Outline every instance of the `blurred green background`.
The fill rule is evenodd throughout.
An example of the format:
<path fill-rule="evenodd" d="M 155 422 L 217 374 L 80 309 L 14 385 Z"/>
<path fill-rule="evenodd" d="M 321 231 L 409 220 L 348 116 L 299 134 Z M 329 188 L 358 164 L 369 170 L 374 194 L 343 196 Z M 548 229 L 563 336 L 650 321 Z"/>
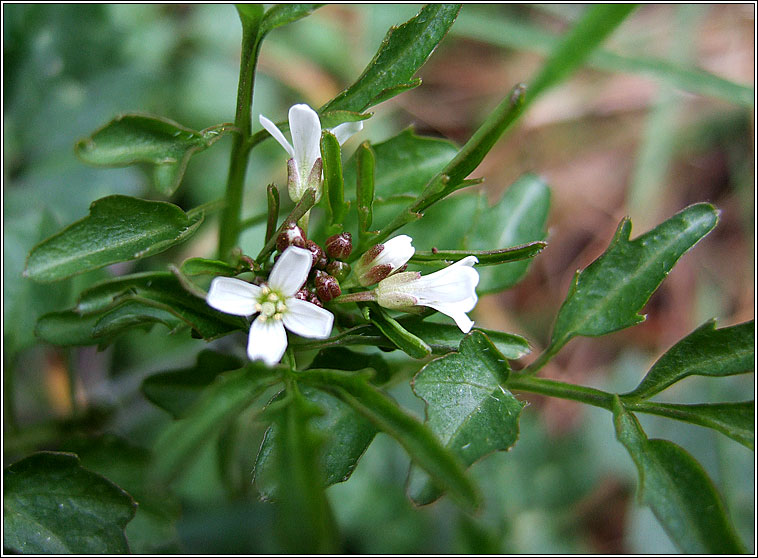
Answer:
<path fill-rule="evenodd" d="M 479 325 L 526 335 L 538 354 L 575 270 L 588 264 L 604 250 L 622 216 L 631 215 L 637 235 L 692 202 L 709 201 L 722 210 L 719 227 L 680 262 L 648 304 L 646 323 L 601 339 L 575 339 L 543 373 L 550 377 L 621 392 L 633 388 L 659 354 L 708 318 L 718 317 L 720 327 L 743 322 L 754 317 L 754 106 L 738 86 L 685 91 L 668 70 L 702 69 L 737 84 L 751 84 L 754 71 L 754 5 L 646 5 L 634 12 L 602 49 L 614 56 L 600 58 L 534 104 L 513 132 L 495 147 L 476 172 L 493 201 L 521 174 L 529 170 L 544 176 L 553 189 L 549 243 L 519 287 L 481 301 L 474 316 Z M 4 5 L 4 157 L 3 176 L 4 464 L 38 449 L 72 449 L 78 434 L 114 433 L 136 446 L 149 447 L 169 416 L 146 402 L 137 389 L 145 375 L 191 365 L 204 344 L 185 335 L 167 336 L 163 328 L 128 334 L 104 351 L 88 348 L 61 349 L 36 343 L 32 328 L 42 313 L 70 306 L 83 286 L 116 273 L 155 269 L 191 256 L 211 256 L 216 244 L 213 219 L 188 243 L 155 257 L 40 287 L 20 278 L 26 255 L 36 242 L 85 215 L 91 201 L 114 192 L 155 199 L 146 175 L 136 168 L 94 170 L 76 161 L 72 145 L 119 113 L 135 111 L 165 116 L 197 130 L 234 118 L 241 31 L 233 5 Z M 471 469 L 488 498 L 480 516 L 468 517 L 447 500 L 415 510 L 403 495 L 408 458 L 394 441 L 380 434 L 348 482 L 328 489 L 347 553 L 469 553 L 676 552 L 650 511 L 635 504 L 636 471 L 624 448 L 616 442 L 609 413 L 563 401 L 531 397 L 522 418 L 520 440 L 511 452 L 489 456 Z M 349 154 L 361 140 L 383 141 L 411 124 L 420 133 L 463 142 L 515 83 L 528 80 L 539 68 L 553 36 L 568 29 L 585 8 L 578 5 L 465 5 L 451 32 L 419 73 L 425 84 L 376 108 L 364 131 L 345 145 Z M 261 52 L 254 101 L 254 130 L 260 113 L 278 122 L 296 101 L 320 106 L 359 76 L 389 27 L 415 15 L 419 5 L 341 5 L 325 6 L 306 19 L 270 33 Z M 175 487 L 182 516 L 165 524 L 167 544 L 156 548 L 129 533 L 133 551 L 275 552 L 270 505 L 258 503 L 249 476 L 262 429 L 242 419 L 234 430 L 208 450 Z M 749 450 L 715 432 L 654 417 L 639 417 L 649 436 L 669 438 L 693 453 L 717 483 L 743 539 L 754 549 L 754 455 Z M 223 196 L 231 139 L 193 157 L 174 202 L 187 209 Z M 247 178 L 243 218 L 265 209 L 265 184 L 286 182 L 280 147 L 269 140 L 253 152 Z M 723 379 L 691 378 L 665 392 L 669 401 L 684 402 L 740 400 L 754 390 L 753 376 Z M 392 395 L 422 416 L 422 405 L 405 385 Z M 261 228 L 245 232 L 240 243 L 247 254 L 260 248 Z M 654 71 L 633 71 L 638 60 L 651 62 Z"/>

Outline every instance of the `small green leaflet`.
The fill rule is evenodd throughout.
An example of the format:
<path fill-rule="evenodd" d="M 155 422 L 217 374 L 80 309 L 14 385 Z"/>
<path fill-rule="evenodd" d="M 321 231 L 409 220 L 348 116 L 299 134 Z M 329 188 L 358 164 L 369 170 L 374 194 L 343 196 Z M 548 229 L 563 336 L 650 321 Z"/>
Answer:
<path fill-rule="evenodd" d="M 559 312 L 553 332 L 551 343 L 544 355 L 553 354 L 575 336 L 599 336 L 632 326 L 644 320 L 638 313 L 673 267 L 679 258 L 715 227 L 718 219 L 718 211 L 711 204 L 699 203 L 688 207 L 650 231 L 630 241 L 631 223 L 628 218 L 622 221 L 608 249 L 585 269 L 576 274 L 568 295 Z"/>
<path fill-rule="evenodd" d="M 377 103 L 388 99 L 393 94 L 397 94 L 407 90 L 410 83 L 419 84 L 419 81 L 413 81 L 413 75 L 426 61 L 436 46 L 444 37 L 456 18 L 461 5 L 449 4 L 428 4 L 418 14 L 403 24 L 389 30 L 376 54 L 359 78 L 349 87 L 321 108 L 319 112 L 331 111 L 336 109 L 352 111 L 363 111 Z"/>
<path fill-rule="evenodd" d="M 426 402 L 426 423 L 445 446 L 455 454 L 467 466 L 490 453 L 508 449 L 517 441 L 519 429 L 518 422 L 524 403 L 515 398 L 503 385 L 507 379 L 510 369 L 504 357 L 482 332 L 474 330 L 461 341 L 459 352 L 450 354 L 432 361 L 419 371 L 412 383 L 414 393 Z M 430 480 L 428 476 L 416 468 L 412 468 L 408 485 L 409 495 L 418 504 L 429 504 L 441 496 L 442 492 Z"/>
<path fill-rule="evenodd" d="M 648 439 L 634 415 L 624 409 L 620 399 L 615 397 L 613 411 L 617 438 L 626 448 L 636 464 L 639 475 L 639 492 L 641 500 L 650 507 L 672 540 L 682 552 L 694 554 L 736 554 L 746 552 L 730 521 L 720 496 L 700 464 L 683 449 L 670 441 L 658 439 Z"/>
<path fill-rule="evenodd" d="M 139 114 L 125 114 L 117 117 L 95 132 L 88 138 L 80 140 L 75 147 L 76 156 L 85 163 L 96 166 L 120 167 L 140 163 L 152 165 L 153 178 L 156 189 L 164 195 L 170 195 L 178 188 L 190 158 L 193 154 L 209 147 L 225 134 L 235 130 L 231 124 L 221 124 L 202 131 L 192 130 L 165 118 Z"/>
<path fill-rule="evenodd" d="M 115 263 L 144 258 L 161 252 L 188 239 L 197 229 L 203 220 L 204 212 L 186 213 L 177 206 L 166 202 L 144 200 L 121 195 L 112 195 L 91 203 L 89 216 L 77 221 L 34 247 L 28 258 L 24 275 L 38 282 L 52 282 Z"/>
<path fill-rule="evenodd" d="M 754 321 L 747 322 L 734 326 L 717 329 L 715 320 L 710 320 L 680 341 L 665 353 L 653 366 L 637 388 L 623 396 L 623 400 L 632 399 L 646 399 L 665 389 L 674 383 L 690 375 L 713 376 L 725 376 L 750 372 L 754 367 Z"/>
<path fill-rule="evenodd" d="M 32 554 L 128 554 L 129 549 L 124 532 L 126 525 L 135 515 L 136 505 L 131 496 L 110 481 L 81 467 L 77 456 L 69 453 L 41 452 L 32 455 L 4 469 L 4 547 L 21 553 Z"/>
<path fill-rule="evenodd" d="M 274 5 L 266 11 L 261 21 L 259 34 L 263 35 L 278 27 L 289 24 L 309 15 L 322 5 L 320 4 L 287 4 L 283 3 Z"/>

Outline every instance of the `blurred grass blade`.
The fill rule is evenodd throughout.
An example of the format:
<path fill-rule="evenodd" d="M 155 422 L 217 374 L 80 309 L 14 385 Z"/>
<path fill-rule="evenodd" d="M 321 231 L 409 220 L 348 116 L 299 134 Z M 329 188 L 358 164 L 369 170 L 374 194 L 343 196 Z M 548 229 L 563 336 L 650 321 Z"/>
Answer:
<path fill-rule="evenodd" d="M 648 439 L 634 415 L 626 410 L 617 396 L 613 408 L 617 439 L 626 447 L 638 469 L 640 499 L 651 508 L 671 539 L 682 552 L 694 554 L 736 554 L 745 552 L 745 548 L 738 537 L 719 494 L 702 466 L 683 449 L 670 441 L 658 439 Z"/>
<path fill-rule="evenodd" d="M 299 381 L 329 392 L 348 404 L 376 425 L 378 429 L 390 435 L 404 447 L 414 462 L 426 471 L 437 485 L 448 491 L 453 498 L 469 508 L 474 508 L 478 505 L 479 497 L 476 487 L 466 476 L 461 462 L 445 448 L 425 426 L 401 408 L 382 391 L 368 383 L 367 378 L 356 373 L 322 369 L 311 369 L 297 375 Z"/>
<path fill-rule="evenodd" d="M 749 86 L 736 83 L 699 69 L 686 67 L 667 60 L 647 57 L 622 56 L 606 50 L 597 49 L 587 58 L 586 65 L 593 68 L 609 72 L 630 73 L 646 75 L 656 80 L 691 93 L 718 98 L 739 105 L 752 108 L 754 103 L 754 89 Z M 525 21 L 517 21 L 503 17 L 494 17 L 490 14 L 484 15 L 469 9 L 464 9 L 450 32 L 456 35 L 504 47 L 541 53 L 547 55 L 554 50 L 561 41 L 560 37 L 532 25 Z"/>
<path fill-rule="evenodd" d="M 537 76 L 530 82 L 526 105 L 531 102 L 547 89 L 561 82 L 584 63 L 586 59 L 626 18 L 637 6 L 633 4 L 599 4 L 590 6 L 582 17 L 565 36 L 555 48 Z"/>
<path fill-rule="evenodd" d="M 637 387 L 632 391 L 622 396 L 624 400 L 646 399 L 662 391 L 671 385 L 690 375 L 711 376 L 715 377 L 746 373 L 754 370 L 754 348 L 755 344 L 754 320 L 738 325 L 716 329 L 715 319 L 704 324 L 670 348 L 653 366 Z"/>

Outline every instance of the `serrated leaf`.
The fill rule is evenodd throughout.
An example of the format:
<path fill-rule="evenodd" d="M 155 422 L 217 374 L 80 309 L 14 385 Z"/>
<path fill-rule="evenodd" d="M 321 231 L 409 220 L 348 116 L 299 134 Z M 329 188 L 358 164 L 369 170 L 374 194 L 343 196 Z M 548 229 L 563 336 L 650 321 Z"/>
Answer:
<path fill-rule="evenodd" d="M 179 318 L 207 341 L 227 334 L 237 329 L 246 330 L 249 326 L 244 318 L 233 316 L 214 310 L 202 299 L 192 295 L 185 290 L 173 274 L 165 272 L 148 272 L 130 275 L 99 283 L 83 292 L 74 310 L 81 315 L 101 314 L 111 310 L 128 300 L 137 301 L 146 307 L 159 308 Z M 133 314 L 132 318 L 135 324 L 139 324 L 139 315 Z M 146 310 L 144 319 L 149 320 L 153 312 Z M 140 306 L 133 306 L 132 310 L 137 310 Z"/>
<path fill-rule="evenodd" d="M 283 4 L 275 5 L 268 9 L 261 20 L 259 33 L 262 35 L 278 27 L 292 23 L 304 17 L 308 16 L 314 11 L 323 5 L 321 4 Z"/>
<path fill-rule="evenodd" d="M 670 441 L 658 439 L 648 439 L 634 415 L 626 410 L 617 396 L 614 401 L 614 420 L 617 438 L 627 449 L 634 461 L 639 473 L 639 492 L 641 500 L 650 507 L 672 540 L 682 552 L 697 554 L 742 554 L 745 550 L 730 521 L 720 496 L 701 465 L 684 450 Z"/>
<path fill-rule="evenodd" d="M 52 282 L 118 262 L 144 258 L 161 252 L 184 241 L 192 235 L 203 221 L 203 213 L 187 214 L 177 206 L 166 202 L 144 200 L 121 195 L 112 195 L 91 203 L 89 216 L 77 221 L 33 248 L 28 258 L 24 275 L 38 282 Z"/>
<path fill-rule="evenodd" d="M 447 448 L 456 454 L 466 466 L 495 451 L 506 451 L 517 441 L 519 429 L 518 420 L 524 404 L 502 386 L 510 371 L 506 360 L 483 333 L 475 330 L 461 340 L 459 352 L 450 354 L 430 362 L 413 378 L 412 386 L 415 394 L 426 402 L 426 423 Z M 411 497 L 418 505 L 430 504 L 442 495 L 442 491 L 431 482 L 428 476 L 413 467 L 409 477 L 408 490 Z"/>
<path fill-rule="evenodd" d="M 201 395 L 206 387 L 212 383 L 221 373 L 240 368 L 243 364 L 237 357 L 208 350 L 203 350 L 197 355 L 196 364 L 192 367 L 155 374 L 148 377 L 142 382 L 141 391 L 148 400 L 172 414 L 175 419 L 184 417 Z"/>
<path fill-rule="evenodd" d="M 124 554 L 130 552 L 123 529 L 134 516 L 136 505 L 129 495 L 110 481 L 81 467 L 78 457 L 72 453 L 40 452 L 15 463 L 4 469 L 4 547 L 23 553 L 36 554 L 96 554 L 109 553 Z"/>
<path fill-rule="evenodd" d="M 622 221 L 608 249 L 585 269 L 577 272 L 568 295 L 559 312 L 554 328 L 550 345 L 545 354 L 554 353 L 574 336 L 599 336 L 632 326 L 644 320 L 638 313 L 673 267 L 679 258 L 716 226 L 718 212 L 709 204 L 702 203 L 690 206 L 648 232 L 630 241 L 631 224 L 628 218 Z"/>
<path fill-rule="evenodd" d="M 119 116 L 96 131 L 88 138 L 80 140 L 75 147 L 75 153 L 79 159 L 90 165 L 119 167 L 140 163 L 152 165 L 154 184 L 157 190 L 165 195 L 171 195 L 178 187 L 192 155 L 209 147 L 224 135 L 232 130 L 231 125 L 220 125 L 201 131 L 192 130 L 165 118 L 138 114 L 125 114 Z"/>
<path fill-rule="evenodd" d="M 631 392 L 624 394 L 623 398 L 646 399 L 665 389 L 669 386 L 690 375 L 713 376 L 725 376 L 746 373 L 754 369 L 754 348 L 755 344 L 754 321 L 747 322 L 738 325 L 716 329 L 715 319 L 707 322 L 669 349 L 653 366 L 637 387 Z"/>
<path fill-rule="evenodd" d="M 366 375 L 326 369 L 310 369 L 297 375 L 298 381 L 328 392 L 346 403 L 370 421 L 380 430 L 390 435 L 404 447 L 413 461 L 429 473 L 436 483 L 446 489 L 457 501 L 470 508 L 476 508 L 479 498 L 476 488 L 465 475 L 463 466 L 457 458 L 449 452 L 425 426 L 401 408 L 384 392 L 368 383 Z"/>
<path fill-rule="evenodd" d="M 155 445 L 160 451 L 156 454 L 152 470 L 153 478 L 164 482 L 172 479 L 188 466 L 202 445 L 211 441 L 217 434 L 260 396 L 264 390 L 278 381 L 278 373 L 262 364 L 254 362 L 241 369 L 223 373 L 216 378 L 203 392 L 196 402 L 186 412 L 185 417 L 172 423 L 163 431 Z"/>
<path fill-rule="evenodd" d="M 336 527 L 329 503 L 324 493 L 323 471 L 319 465 L 319 454 L 322 444 L 322 437 L 314 433 L 311 425 L 314 418 L 320 414 L 320 409 L 301 395 L 296 386 L 288 386 L 285 397 L 274 405 L 268 406 L 267 415 L 273 417 L 280 433 L 279 443 L 274 446 L 274 469 L 278 476 L 279 527 L 286 550 L 294 554 L 321 553 L 334 553 L 337 548 Z"/>
<path fill-rule="evenodd" d="M 750 401 L 737 402 L 696 404 L 675 404 L 655 402 L 631 403 L 624 403 L 628 409 L 635 411 L 667 417 L 714 429 L 733 439 L 752 450 L 754 446 L 754 435 L 755 401 Z"/>
<path fill-rule="evenodd" d="M 404 90 L 402 86 L 410 82 L 416 72 L 425 62 L 452 25 L 460 9 L 460 5 L 444 4 L 431 4 L 426 6 L 415 16 L 403 24 L 390 29 L 374 57 L 356 82 L 326 104 L 319 112 L 337 109 L 355 111 L 363 111 L 372 106 L 373 100 L 382 101 L 387 99 L 390 92 L 398 93 Z"/>
<path fill-rule="evenodd" d="M 377 431 L 373 424 L 357 413 L 348 405 L 336 398 L 314 388 L 303 387 L 301 391 L 303 398 L 319 407 L 323 413 L 312 418 L 311 425 L 317 437 L 324 441 L 318 456 L 325 476 L 324 487 L 348 480 L 359 460 L 372 441 Z M 282 480 L 273 457 L 277 445 L 282 443 L 280 427 L 275 423 L 267 430 L 256 459 L 254 481 L 263 499 L 275 499 Z"/>

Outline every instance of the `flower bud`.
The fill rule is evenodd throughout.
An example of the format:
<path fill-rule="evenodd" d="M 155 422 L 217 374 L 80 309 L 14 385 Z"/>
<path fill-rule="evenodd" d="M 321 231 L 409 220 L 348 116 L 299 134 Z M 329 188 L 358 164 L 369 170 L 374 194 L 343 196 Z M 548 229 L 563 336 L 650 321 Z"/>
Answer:
<path fill-rule="evenodd" d="M 306 240 L 304 232 L 295 222 L 287 222 L 277 237 L 276 245 L 278 250 L 282 253 L 288 246 L 295 246 L 301 248 L 306 248 Z"/>
<path fill-rule="evenodd" d="M 318 297 L 324 302 L 327 302 L 341 295 L 341 289 L 337 280 L 329 274 L 319 270 L 316 273 L 314 281 Z"/>
<path fill-rule="evenodd" d="M 303 286 L 294 296 L 295 299 L 302 300 L 316 305 L 323 308 L 323 304 L 319 299 L 315 292 Z"/>
<path fill-rule="evenodd" d="M 313 257 L 312 268 L 323 269 L 326 267 L 327 261 L 326 255 L 321 247 L 312 240 L 305 240 L 305 248 L 309 250 Z"/>
<path fill-rule="evenodd" d="M 335 277 L 338 281 L 342 282 L 347 278 L 351 271 L 351 267 L 348 263 L 340 261 L 332 261 L 327 264 L 326 268 L 326 272 Z"/>
<path fill-rule="evenodd" d="M 361 256 L 356 265 L 355 270 L 359 283 L 365 287 L 381 281 L 405 266 L 415 251 L 411 243 L 413 239 L 406 235 L 400 235 L 382 244 L 376 245 Z"/>
<path fill-rule="evenodd" d="M 332 258 L 338 260 L 344 260 L 349 257 L 352 250 L 352 235 L 348 232 L 344 232 L 328 237 L 325 243 L 326 253 Z"/>

